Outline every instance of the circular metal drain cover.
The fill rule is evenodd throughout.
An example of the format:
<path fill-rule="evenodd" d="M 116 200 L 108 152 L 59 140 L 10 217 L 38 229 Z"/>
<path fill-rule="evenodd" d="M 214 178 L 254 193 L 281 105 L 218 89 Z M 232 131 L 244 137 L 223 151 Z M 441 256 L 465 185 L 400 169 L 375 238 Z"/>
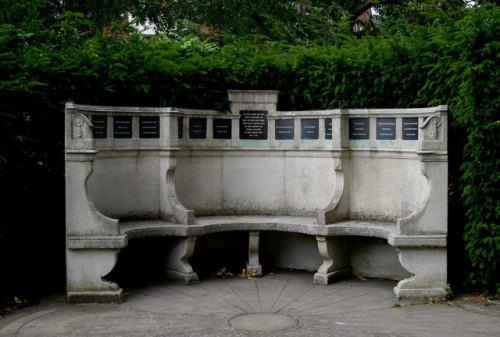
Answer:
<path fill-rule="evenodd" d="M 229 325 L 237 329 L 247 330 L 252 331 L 269 331 L 284 330 L 292 328 L 297 326 L 299 322 L 295 319 L 288 316 L 276 314 L 268 313 L 254 313 L 250 314 L 247 314 L 236 316 L 228 320 Z"/>

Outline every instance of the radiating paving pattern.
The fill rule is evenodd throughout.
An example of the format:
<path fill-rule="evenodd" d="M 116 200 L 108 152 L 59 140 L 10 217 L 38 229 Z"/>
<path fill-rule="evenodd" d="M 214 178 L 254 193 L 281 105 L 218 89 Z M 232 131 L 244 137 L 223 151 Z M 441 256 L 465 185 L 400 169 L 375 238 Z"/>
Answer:
<path fill-rule="evenodd" d="M 500 332 L 499 316 L 480 315 L 457 306 L 437 305 L 417 305 L 400 308 L 394 307 L 393 287 L 395 282 L 372 280 L 363 281 L 352 279 L 327 286 L 313 285 L 311 273 L 288 272 L 265 276 L 259 279 L 242 279 L 238 278 L 202 280 L 202 284 L 186 286 L 170 283 L 137 289 L 130 293 L 123 304 L 91 305 L 67 305 L 61 302 L 53 303 L 17 317 L 6 324 L 0 320 L 0 336 L 38 337 L 107 336 L 254 336 L 415 336 L 498 336 Z M 284 321 L 288 317 L 299 324 L 279 329 L 280 322 L 275 322 L 278 330 L 251 331 L 229 322 L 233 317 L 257 313 L 277 313 Z"/>

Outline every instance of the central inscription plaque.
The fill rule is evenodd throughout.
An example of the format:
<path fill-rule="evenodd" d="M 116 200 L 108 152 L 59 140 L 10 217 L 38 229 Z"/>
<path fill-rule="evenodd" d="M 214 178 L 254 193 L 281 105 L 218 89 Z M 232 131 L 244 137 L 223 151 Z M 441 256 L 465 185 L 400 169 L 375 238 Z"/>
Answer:
<path fill-rule="evenodd" d="M 231 139 L 232 131 L 232 120 L 230 119 L 213 119 L 213 138 L 216 139 Z"/>
<path fill-rule="evenodd" d="M 240 110 L 240 139 L 265 140 L 268 138 L 268 121 L 267 119 L 268 111 L 262 110 Z"/>
<path fill-rule="evenodd" d="M 294 120 L 292 119 L 283 119 L 279 120 L 275 120 L 275 139 L 278 140 L 293 140 L 294 138 Z"/>

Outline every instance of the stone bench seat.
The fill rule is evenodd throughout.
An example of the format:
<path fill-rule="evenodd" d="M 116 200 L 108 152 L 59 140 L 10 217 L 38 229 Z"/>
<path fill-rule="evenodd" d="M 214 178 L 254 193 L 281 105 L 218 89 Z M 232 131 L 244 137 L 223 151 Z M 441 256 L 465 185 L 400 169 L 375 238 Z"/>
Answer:
<path fill-rule="evenodd" d="M 244 215 L 240 216 L 219 216 L 197 217 L 194 223 L 188 226 L 178 224 L 160 220 L 130 221 L 120 223 L 120 231 L 122 235 L 132 238 L 147 236 L 196 236 L 222 232 L 235 231 L 277 231 L 298 233 L 310 235 L 329 236 L 345 235 L 378 237 L 384 239 L 388 239 L 391 233 L 395 234 L 397 228 L 395 223 L 382 222 L 376 221 L 371 222 L 365 221 L 346 221 L 334 224 L 326 225 L 318 225 L 316 217 L 272 216 L 253 216 Z"/>
<path fill-rule="evenodd" d="M 169 236 L 182 237 L 197 236 L 223 232 L 244 231 L 272 231 L 298 233 L 309 235 L 330 237 L 335 236 L 351 236 L 372 237 L 384 239 L 392 246 L 397 247 L 401 246 L 424 247 L 446 247 L 446 235 L 398 235 L 397 230 L 397 224 L 389 222 L 360 220 L 354 220 L 344 221 L 333 224 L 319 225 L 315 217 L 280 216 L 265 216 L 234 215 L 230 216 L 217 216 L 197 217 L 194 223 L 188 226 L 163 220 L 141 220 L 120 222 L 120 236 L 70 236 L 68 240 L 68 248 L 73 249 L 108 248 L 122 248 L 126 246 L 128 240 L 136 238 Z"/>
<path fill-rule="evenodd" d="M 262 271 L 259 253 L 259 236 L 261 231 L 287 232 L 316 236 L 319 253 L 324 261 L 322 265 L 314 276 L 314 283 L 327 285 L 332 282 L 352 276 L 352 271 L 349 262 L 348 244 L 339 237 L 346 236 L 379 238 L 387 241 L 389 245 L 398 248 L 427 248 L 446 247 L 446 235 L 399 235 L 397 229 L 397 223 L 377 221 L 355 220 L 343 221 L 333 224 L 322 225 L 317 223 L 317 218 L 313 217 L 285 216 L 269 216 L 234 215 L 230 216 L 215 216 L 197 217 L 193 223 L 189 225 L 175 223 L 163 220 L 140 220 L 119 222 L 120 236 L 68 236 L 68 249 L 73 251 L 99 249 L 119 250 L 126 247 L 130 239 L 149 237 L 178 237 L 179 241 L 171 247 L 170 251 L 167 255 L 165 269 L 167 275 L 186 284 L 199 282 L 198 277 L 188 261 L 194 251 L 196 238 L 200 236 L 217 233 L 240 231 L 249 231 L 249 245 L 247 270 L 255 275 L 260 275 Z M 440 289 L 430 289 L 427 294 L 432 295 L 438 294 Z M 121 294 L 112 296 L 121 298 Z"/>
<path fill-rule="evenodd" d="M 397 236 L 397 227 L 396 223 L 376 221 L 368 221 L 354 220 L 325 225 L 318 225 L 316 217 L 276 216 L 263 216 L 234 215 L 230 216 L 219 216 L 197 217 L 194 223 L 188 226 L 162 220 L 141 220 L 120 222 L 120 236 L 75 236 L 69 237 L 69 248 L 73 249 L 96 248 L 122 248 L 126 246 L 126 240 L 143 237 L 174 236 L 180 237 L 197 236 L 215 233 L 235 231 L 275 231 L 297 233 L 318 236 L 356 236 L 375 237 L 388 240 Z M 444 236 L 430 236 L 436 239 Z M 417 236 L 423 238 L 426 236 Z"/>

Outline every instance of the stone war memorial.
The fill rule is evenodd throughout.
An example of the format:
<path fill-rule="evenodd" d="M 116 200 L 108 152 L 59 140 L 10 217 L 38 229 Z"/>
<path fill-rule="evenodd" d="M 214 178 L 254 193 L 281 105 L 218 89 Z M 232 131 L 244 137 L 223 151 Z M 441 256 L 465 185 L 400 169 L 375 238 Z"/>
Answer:
<path fill-rule="evenodd" d="M 311 111 L 277 111 L 278 91 L 244 90 L 229 90 L 230 111 L 158 108 L 95 106 L 67 103 L 65 115 L 67 300 L 72 303 L 91 302 L 119 302 L 123 300 L 121 285 L 105 280 L 117 262 L 119 252 L 133 239 L 143 237 L 169 237 L 164 256 L 166 274 L 187 284 L 200 282 L 189 260 L 196 248 L 197 238 L 210 234 L 239 232 L 248 235 L 248 251 L 247 270 L 257 275 L 262 273 L 262 252 L 272 255 L 273 267 L 316 270 L 311 282 L 324 285 L 355 275 L 400 280 L 393 292 L 397 299 L 444 296 L 447 279 L 447 106 L 405 109 L 342 109 Z"/>

